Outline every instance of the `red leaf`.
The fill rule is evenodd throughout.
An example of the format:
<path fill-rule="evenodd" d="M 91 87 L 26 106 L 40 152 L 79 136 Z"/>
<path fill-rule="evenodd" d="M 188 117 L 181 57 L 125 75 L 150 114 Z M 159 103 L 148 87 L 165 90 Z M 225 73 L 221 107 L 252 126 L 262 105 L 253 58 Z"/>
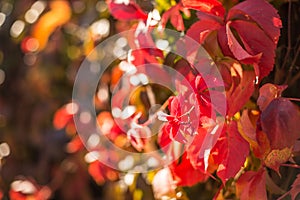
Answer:
<path fill-rule="evenodd" d="M 213 150 L 212 151 L 213 157 L 216 163 L 220 164 L 219 165 L 217 172 L 218 177 L 222 180 L 223 184 L 229 179 L 234 177 L 238 172 L 244 164 L 245 160 L 248 155 L 250 150 L 248 142 L 242 137 L 238 131 L 237 124 L 234 120 L 227 127 L 226 134 L 220 137 Z"/>
<path fill-rule="evenodd" d="M 259 89 L 259 97 L 257 101 L 257 105 L 258 105 L 261 111 L 263 111 L 269 104 L 273 99 L 280 97 L 282 92 L 289 86 L 285 85 L 281 85 L 283 86 L 276 85 L 269 83 L 265 84 Z"/>
<path fill-rule="evenodd" d="M 240 123 L 243 134 L 242 134 L 243 136 L 251 145 L 257 143 L 256 138 L 256 128 L 252 123 L 250 119 L 249 112 L 248 110 L 244 110 L 242 113 L 240 120 Z"/>
<path fill-rule="evenodd" d="M 237 197 L 241 200 L 252 200 L 263 199 L 267 199 L 266 186 L 266 172 L 263 168 L 257 172 L 253 171 L 248 171 L 246 172 L 237 180 L 236 185 L 236 191 Z"/>
<path fill-rule="evenodd" d="M 201 169 L 204 171 L 205 169 L 204 162 L 204 158 L 203 160 L 204 154 L 200 155 L 200 151 L 202 147 L 205 137 L 207 133 L 207 130 L 203 128 L 199 128 L 197 132 L 197 133 L 193 139 L 192 143 L 189 146 L 186 152 L 187 152 L 187 156 L 190 160 L 191 164 L 196 168 Z M 209 146 L 210 150 L 211 150 L 212 146 Z"/>
<path fill-rule="evenodd" d="M 292 147 L 295 143 L 295 142 L 300 136 L 300 115 L 298 110 L 293 103 L 288 100 L 284 98 L 278 98 L 271 101 L 267 108 L 262 112 L 261 117 L 261 122 L 262 130 L 266 133 L 268 138 L 270 142 L 271 149 L 283 149 L 287 147 Z"/>
<path fill-rule="evenodd" d="M 108 0 L 107 2 L 110 12 L 116 19 L 123 20 L 133 20 L 137 19 L 146 20 L 147 18 L 147 14 L 135 3 L 131 1 L 128 5 L 127 5 L 123 3 L 116 3 L 112 0 Z"/>
<path fill-rule="evenodd" d="M 274 43 L 275 44 L 277 44 L 280 35 L 281 21 L 276 9 L 270 4 L 267 1 L 263 0 L 248 0 L 234 6 L 230 11 L 229 11 L 227 19 L 229 20 L 239 18 L 243 15 L 246 20 L 251 20 L 256 22 Z"/>
<path fill-rule="evenodd" d="M 187 156 L 185 152 L 182 156 L 180 161 L 175 161 L 170 167 L 171 170 L 175 180 L 178 186 L 191 186 L 199 182 L 202 182 L 207 180 L 208 179 L 208 175 L 205 174 L 199 170 L 194 168 L 191 163 Z"/>
<path fill-rule="evenodd" d="M 255 23 L 246 21 L 239 20 L 235 20 L 230 23 L 230 27 L 235 29 L 241 40 L 242 44 L 245 48 L 248 53 L 254 56 L 253 60 L 245 59 L 241 61 L 247 64 L 252 63 L 258 64 L 259 68 L 259 74 L 256 68 L 256 75 L 260 75 L 259 76 L 260 80 L 264 77 L 268 75 L 270 71 L 272 71 L 274 64 L 275 51 L 276 47 L 275 43 L 268 37 L 262 29 L 258 27 Z M 259 62 L 257 62 L 259 57 Z"/>
<path fill-rule="evenodd" d="M 233 61 L 229 61 L 228 63 L 224 62 L 223 63 L 225 66 L 226 64 L 228 68 L 231 73 L 231 87 L 226 93 L 228 105 L 228 116 L 232 116 L 241 109 L 244 105 L 249 99 L 251 97 L 254 90 L 254 84 L 255 76 L 254 71 L 247 71 L 242 69 L 241 65 Z"/>
<path fill-rule="evenodd" d="M 300 174 L 298 174 L 296 179 L 295 180 L 292 185 L 292 188 L 289 192 L 291 196 L 292 200 L 296 200 L 297 195 L 300 193 Z"/>
<path fill-rule="evenodd" d="M 183 4 L 179 3 L 172 7 L 163 14 L 161 20 L 161 26 L 164 28 L 166 26 L 167 22 L 170 18 L 171 21 L 171 24 L 179 31 L 183 31 L 185 29 L 182 16 L 181 15 L 180 10 L 182 9 L 182 5 Z"/>
<path fill-rule="evenodd" d="M 266 166 L 272 169 L 278 173 L 279 175 L 279 169 L 280 165 L 288 161 L 290 158 L 292 154 L 292 152 L 291 148 L 283 148 L 285 149 L 278 150 L 276 149 L 271 151 L 267 156 L 264 161 Z"/>
<path fill-rule="evenodd" d="M 187 31 L 186 35 L 189 37 L 190 37 L 201 44 L 203 43 L 209 33 L 214 30 L 218 30 L 221 26 L 221 24 L 213 19 L 212 18 L 208 18 L 206 19 L 202 19 L 193 24 Z"/>
<path fill-rule="evenodd" d="M 255 55 L 251 54 L 245 50 L 242 46 L 238 41 L 232 32 L 231 27 L 232 23 L 235 23 L 233 22 L 228 22 L 226 25 L 227 43 L 228 46 L 235 58 L 241 61 L 246 61 L 247 63 L 248 64 L 257 63 L 259 60 L 261 56 L 260 54 Z M 237 29 L 238 32 L 241 29 Z M 252 30 L 253 32 L 253 29 Z"/>
<path fill-rule="evenodd" d="M 224 16 L 225 10 L 221 3 L 219 1 L 215 0 L 182 0 L 182 2 L 185 7 L 194 9 L 200 11 L 218 16 Z"/>

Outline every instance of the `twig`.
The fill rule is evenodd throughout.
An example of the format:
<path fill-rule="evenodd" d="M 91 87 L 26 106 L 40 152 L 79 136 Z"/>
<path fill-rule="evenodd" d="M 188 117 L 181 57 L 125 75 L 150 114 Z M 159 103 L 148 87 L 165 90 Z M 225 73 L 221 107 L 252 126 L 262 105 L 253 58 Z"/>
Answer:
<path fill-rule="evenodd" d="M 160 111 L 161 111 L 165 110 L 168 105 L 169 101 L 167 99 L 162 106 L 157 110 L 158 111 L 154 113 L 156 114 L 154 114 L 150 117 L 149 118 L 144 124 L 143 122 L 143 126 L 147 126 L 152 123 L 153 120 L 157 117 L 157 113 Z"/>
<path fill-rule="evenodd" d="M 300 99 L 298 98 L 285 98 L 291 101 L 300 101 Z"/>
<path fill-rule="evenodd" d="M 300 78 L 300 71 L 294 76 L 293 77 L 291 80 L 290 82 L 289 80 L 289 85 L 294 85 L 296 81 Z"/>
<path fill-rule="evenodd" d="M 285 56 L 284 61 L 282 65 L 282 68 L 284 68 L 287 62 L 288 58 L 290 54 L 291 48 L 291 10 L 292 4 L 291 0 L 289 0 L 288 11 L 288 44 L 287 51 Z"/>
<path fill-rule="evenodd" d="M 281 164 L 281 166 L 290 167 L 300 169 L 300 166 L 296 164 L 290 164 L 285 163 Z"/>
<path fill-rule="evenodd" d="M 294 67 L 295 66 L 298 59 L 298 57 L 300 53 L 300 45 L 297 49 L 296 53 L 289 69 L 287 78 L 286 79 L 285 84 L 289 84 L 291 82 L 289 81 L 292 76 L 292 72 Z"/>

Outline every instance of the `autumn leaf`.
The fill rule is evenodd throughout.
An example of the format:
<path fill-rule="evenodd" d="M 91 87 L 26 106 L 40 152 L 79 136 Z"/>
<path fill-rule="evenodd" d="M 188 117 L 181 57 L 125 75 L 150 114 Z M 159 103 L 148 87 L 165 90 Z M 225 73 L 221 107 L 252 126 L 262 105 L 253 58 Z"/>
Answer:
<path fill-rule="evenodd" d="M 223 8 L 222 3 L 216 0 L 182 0 L 183 5 L 188 8 L 190 8 L 207 13 L 217 16 L 221 16 L 222 17 L 224 15 L 225 11 L 224 6 Z"/>
<path fill-rule="evenodd" d="M 188 30 L 188 34 L 202 44 L 208 34 L 215 30 L 218 32 L 217 36 L 219 45 L 221 48 L 224 55 L 230 57 L 234 58 L 244 64 L 252 64 L 255 70 L 255 75 L 259 77 L 259 80 L 268 75 L 273 68 L 276 44 L 277 44 L 280 33 L 281 21 L 275 9 L 267 2 L 263 0 L 247 0 L 235 6 L 229 10 L 226 19 L 220 19 L 224 15 L 219 15 L 211 11 L 210 8 L 214 7 L 218 8 L 219 1 L 207 1 L 201 2 L 194 0 L 189 1 L 183 1 L 183 4 L 188 7 L 201 11 L 198 15 L 200 21 L 191 26 L 191 30 Z M 257 10 L 257 5 L 262 6 Z M 217 15 L 221 17 L 216 17 Z"/>
<path fill-rule="evenodd" d="M 237 22 L 236 19 L 240 19 L 237 24 L 232 24 L 231 27 L 235 29 L 243 44 L 246 50 L 252 55 L 257 55 L 262 53 L 261 61 L 257 63 L 259 67 L 259 74 L 257 73 L 255 74 L 259 75 L 260 80 L 267 75 L 273 69 L 275 52 L 274 51 L 276 47 L 280 34 L 281 22 L 280 18 L 275 8 L 270 4 L 266 1 L 262 0 L 248 0 L 234 6 L 228 13 L 227 21 Z"/>
<path fill-rule="evenodd" d="M 300 195 L 298 195 L 300 192 L 300 174 L 298 174 L 292 185 L 290 190 L 284 194 L 279 198 L 277 199 L 280 200 L 285 199 L 286 196 L 289 195 L 291 196 L 291 200 L 296 200 L 300 198 L 296 198 Z"/>
<path fill-rule="evenodd" d="M 181 158 L 180 160 L 174 161 L 170 167 L 172 173 L 175 181 L 176 181 L 177 186 L 191 186 L 199 182 L 202 182 L 207 180 L 209 176 L 200 170 L 193 167 L 190 161 L 187 157 L 186 153 L 184 153 Z"/>
<path fill-rule="evenodd" d="M 248 171 L 241 175 L 241 177 L 237 180 L 236 185 L 236 193 L 237 197 L 241 200 L 248 200 L 267 199 L 266 186 L 266 170 L 262 168 L 258 171 Z"/>
<path fill-rule="evenodd" d="M 219 139 L 212 151 L 213 157 L 216 163 L 220 164 L 219 165 L 217 172 L 218 177 L 222 180 L 223 184 L 225 184 L 227 180 L 234 177 L 238 172 L 244 164 L 245 160 L 248 155 L 250 150 L 248 142 L 242 137 L 238 131 L 237 123 L 233 121 L 228 125 L 227 124 L 227 129 L 225 133 Z"/>
<path fill-rule="evenodd" d="M 128 4 L 122 3 L 116 3 L 112 0 L 108 0 L 107 2 L 110 12 L 116 19 L 123 20 L 136 20 L 140 19 L 142 20 L 146 20 L 148 15 L 135 3 L 132 1 L 131 0 Z"/>
<path fill-rule="evenodd" d="M 290 158 L 292 154 L 292 149 L 290 148 L 285 148 L 280 150 L 276 149 L 271 151 L 264 160 L 266 166 L 272 169 L 278 173 L 279 173 L 279 168 L 281 164 L 287 162 Z"/>
<path fill-rule="evenodd" d="M 287 99 L 283 98 L 277 98 L 273 100 L 261 114 L 261 124 L 262 130 L 266 133 L 268 138 L 270 142 L 271 149 L 283 149 L 287 147 L 292 147 L 295 143 L 295 142 L 300 136 L 300 115 L 298 110 L 292 102 Z"/>
<path fill-rule="evenodd" d="M 247 0 L 233 7 L 228 14 L 227 18 L 229 19 L 236 18 L 236 16 L 245 16 L 245 20 L 248 20 L 255 21 L 275 44 L 277 44 L 279 37 L 280 33 L 280 29 L 282 26 L 281 21 L 276 9 L 270 4 L 266 1 L 262 0 Z"/>
<path fill-rule="evenodd" d="M 177 31 L 184 31 L 185 29 L 183 19 L 181 15 L 180 11 L 184 9 L 181 3 L 179 3 L 174 6 L 173 6 L 162 15 L 161 22 L 161 26 L 164 28 L 166 25 L 168 20 L 170 19 L 171 24 L 175 27 Z"/>
<path fill-rule="evenodd" d="M 234 116 L 235 113 L 239 111 L 250 98 L 251 97 L 254 90 L 254 85 L 255 75 L 254 71 L 251 71 L 243 70 L 241 65 L 237 62 L 233 60 L 225 60 L 220 63 L 222 67 L 226 67 L 229 73 L 228 76 L 223 78 L 227 83 L 231 84 L 227 90 L 226 93 L 228 109 L 227 114 L 229 116 Z"/>
<path fill-rule="evenodd" d="M 234 36 L 229 35 L 230 30 L 232 29 L 236 31 L 241 41 L 239 44 L 245 47 L 243 48 L 249 55 L 245 57 L 241 55 L 242 50 L 240 53 L 237 49 L 230 48 L 235 57 L 243 63 L 248 64 L 257 64 L 257 67 L 254 65 L 254 68 L 257 76 L 261 78 L 266 76 L 273 69 L 274 63 L 275 52 L 276 44 L 266 35 L 264 31 L 257 26 L 254 22 L 250 22 L 241 20 L 235 20 L 227 23 L 227 31 L 228 43 L 230 38 Z M 237 44 L 232 46 L 240 46 Z"/>
<path fill-rule="evenodd" d="M 264 84 L 259 90 L 259 97 L 257 101 L 257 105 L 258 105 L 261 111 L 263 111 L 269 104 L 273 99 L 280 97 L 282 93 L 287 87 L 287 85 L 281 85 L 283 86 L 277 85 L 272 84 L 270 83 L 266 83 L 268 84 Z"/>
<path fill-rule="evenodd" d="M 296 179 L 295 180 L 292 185 L 292 188 L 289 192 L 292 198 L 292 200 L 296 200 L 296 198 L 300 192 L 300 174 L 298 174 Z"/>

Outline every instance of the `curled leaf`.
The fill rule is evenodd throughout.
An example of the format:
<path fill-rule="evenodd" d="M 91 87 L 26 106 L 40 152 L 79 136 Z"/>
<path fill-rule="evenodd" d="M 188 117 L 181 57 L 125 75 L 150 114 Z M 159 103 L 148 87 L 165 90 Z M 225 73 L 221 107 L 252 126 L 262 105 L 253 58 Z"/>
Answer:
<path fill-rule="evenodd" d="M 282 92 L 287 88 L 287 85 L 281 85 L 283 86 L 278 85 L 270 84 L 272 83 L 267 83 L 262 86 L 259 91 L 259 97 L 257 101 L 257 103 L 261 111 L 263 111 L 269 104 L 273 99 L 280 97 Z"/>
<path fill-rule="evenodd" d="M 207 13 L 217 16 L 221 16 L 221 17 L 225 14 L 225 10 L 223 6 L 222 7 L 222 3 L 217 0 L 182 0 L 183 5 L 188 8 L 190 8 Z"/>

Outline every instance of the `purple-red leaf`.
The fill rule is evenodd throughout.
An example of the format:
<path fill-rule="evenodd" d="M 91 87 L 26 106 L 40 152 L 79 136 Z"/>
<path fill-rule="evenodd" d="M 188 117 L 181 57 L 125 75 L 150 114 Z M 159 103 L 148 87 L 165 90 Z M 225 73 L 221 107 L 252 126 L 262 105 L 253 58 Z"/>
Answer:
<path fill-rule="evenodd" d="M 230 23 L 230 27 L 237 31 L 237 33 L 245 49 L 249 54 L 254 56 L 253 60 L 246 59 L 241 61 L 247 64 L 251 64 L 253 63 L 258 64 L 259 70 L 259 75 L 258 73 L 256 68 L 256 75 L 259 76 L 260 80 L 264 77 L 268 75 L 272 70 L 274 66 L 274 61 L 276 45 L 265 33 L 262 29 L 252 22 L 245 21 L 239 20 L 235 20 Z M 259 62 L 255 62 L 258 57 L 260 57 Z"/>
<path fill-rule="evenodd" d="M 255 21 L 264 31 L 268 36 L 274 43 L 275 44 L 277 44 L 280 35 L 281 21 L 276 9 L 270 4 L 267 1 L 263 0 L 247 0 L 235 6 L 229 11 L 227 19 L 229 20 L 232 19 L 241 18 L 242 15 L 245 20 L 248 20 Z"/>
<path fill-rule="evenodd" d="M 266 133 L 268 138 L 270 142 L 271 149 L 283 149 L 287 147 L 292 147 L 295 143 L 295 142 L 300 136 L 300 115 L 298 110 L 292 102 L 287 99 L 283 98 L 278 98 L 271 101 L 267 108 L 262 112 L 261 117 L 261 122 L 262 130 Z"/>
<path fill-rule="evenodd" d="M 237 197 L 241 200 L 250 200 L 267 199 L 266 186 L 266 172 L 263 168 L 257 172 L 253 171 L 248 171 L 246 172 L 237 180 L 236 185 L 236 191 Z"/>

